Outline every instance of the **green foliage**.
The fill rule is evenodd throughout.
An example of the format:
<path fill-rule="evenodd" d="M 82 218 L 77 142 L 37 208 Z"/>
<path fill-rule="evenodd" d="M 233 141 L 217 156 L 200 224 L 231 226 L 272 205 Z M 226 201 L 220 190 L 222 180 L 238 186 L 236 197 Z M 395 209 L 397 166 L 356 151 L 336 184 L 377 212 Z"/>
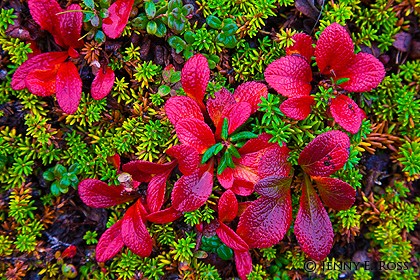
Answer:
<path fill-rule="evenodd" d="M 354 280 L 371 280 L 372 278 L 372 274 L 369 270 L 365 270 L 364 267 L 360 267 L 359 269 L 355 271 L 354 276 Z"/>
<path fill-rule="evenodd" d="M 0 9 L 0 32 L 2 32 L 6 31 L 7 27 L 10 25 L 14 24 L 14 20 L 17 19 L 17 15 L 14 14 L 14 10 L 13 8 L 11 9 Z"/>
<path fill-rule="evenodd" d="M 60 193 L 64 194 L 68 192 L 70 186 L 76 189 L 79 182 L 77 176 L 79 172 L 79 166 L 77 163 L 70 166 L 69 169 L 60 164 L 59 164 L 46 170 L 43 174 L 43 178 L 47 181 L 52 182 L 51 187 L 51 193 L 56 196 L 60 195 Z"/>
<path fill-rule="evenodd" d="M 35 219 L 34 212 L 36 209 L 36 207 L 32 205 L 36 202 L 32 199 L 31 190 L 32 189 L 28 188 L 21 191 L 16 189 L 12 191 L 9 197 L 10 201 L 9 202 L 9 216 L 15 218 L 16 222 L 22 225 L 29 219 L 34 220 Z"/>
<path fill-rule="evenodd" d="M 220 280 L 222 279 L 219 274 L 216 268 L 210 264 L 205 264 L 202 262 L 197 262 L 197 266 L 196 264 L 194 267 L 198 276 L 198 279 L 205 280 Z"/>
<path fill-rule="evenodd" d="M 270 248 L 264 248 L 260 250 L 262 253 L 264 258 L 265 258 L 270 261 L 276 258 L 277 251 L 276 248 L 272 247 L 268 247 Z"/>
<path fill-rule="evenodd" d="M 255 279 L 256 280 L 261 280 L 266 279 L 267 275 L 267 274 L 262 265 L 257 264 L 252 266 L 254 267 L 249 275 L 247 275 L 247 279 L 251 280 Z"/>
<path fill-rule="evenodd" d="M 179 261 L 182 262 L 189 262 L 193 256 L 193 248 L 194 250 L 196 244 L 192 236 L 187 236 L 186 238 L 182 238 L 177 240 L 172 243 L 173 248 L 170 253 L 174 255 L 174 259 Z"/>
<path fill-rule="evenodd" d="M 338 219 L 338 227 L 341 228 L 350 229 L 354 227 L 355 228 L 360 228 L 360 223 L 361 215 L 357 213 L 357 208 L 358 207 L 354 206 L 346 210 L 342 210 L 338 212 L 337 213 L 336 215 Z"/>
<path fill-rule="evenodd" d="M 13 252 L 13 250 L 12 246 L 13 242 L 14 241 L 10 240 L 10 237 L 6 235 L 0 235 L 0 255 L 3 256 L 10 256 Z"/>
<path fill-rule="evenodd" d="M 149 88 L 149 83 L 154 82 L 154 77 L 160 74 L 161 68 L 159 65 L 155 65 L 152 61 L 147 61 L 149 62 L 144 62 L 141 64 L 139 63 L 135 68 L 135 72 L 133 76 L 134 76 L 135 80 L 139 83 L 142 88 Z"/>
<path fill-rule="evenodd" d="M 404 167 L 403 166 L 403 171 L 407 172 L 410 176 L 420 175 L 420 143 L 416 142 L 410 142 L 406 141 L 401 147 L 399 152 L 400 158 L 398 158 L 398 159 Z"/>
<path fill-rule="evenodd" d="M 203 236 L 202 238 L 201 249 L 207 252 L 216 253 L 221 259 L 226 260 L 232 259 L 233 255 L 233 253 L 232 249 L 231 249 L 221 242 L 221 240 L 217 237 L 219 236 L 213 235 L 215 236 L 207 237 Z"/>
<path fill-rule="evenodd" d="M 9 53 L 10 57 L 10 61 L 16 66 L 20 65 L 28 59 L 28 54 L 32 53 L 32 49 L 30 48 L 30 44 L 26 44 L 26 43 L 17 38 L 4 37 L 0 35 L 0 46 L 1 44 L 3 50 Z M 12 67 L 10 64 L 7 66 Z"/>
<path fill-rule="evenodd" d="M 87 33 L 83 36 L 90 40 L 94 39 L 96 42 L 101 43 L 105 41 L 105 35 L 101 29 L 102 25 L 104 19 L 108 18 L 109 14 L 108 9 L 110 5 L 110 1 L 101 1 L 87 0 L 83 0 L 81 4 L 83 11 L 83 16 L 84 28 Z"/>
<path fill-rule="evenodd" d="M 74 125 L 75 124 L 82 126 L 82 127 L 91 126 L 101 120 L 102 114 L 105 110 L 107 102 L 105 98 L 98 100 L 93 99 L 90 94 L 82 93 L 82 97 L 79 105 L 77 111 L 73 114 L 67 115 L 66 120 L 66 124 Z"/>
<path fill-rule="evenodd" d="M 172 222 L 167 224 L 152 224 L 150 228 L 149 229 L 150 233 L 156 238 L 159 244 L 164 245 L 171 245 L 175 240 L 175 235 L 174 230 L 172 226 Z"/>
<path fill-rule="evenodd" d="M 165 265 L 161 263 L 160 263 L 158 258 L 144 258 L 141 266 L 140 269 L 143 273 L 145 278 L 146 277 L 148 278 L 146 279 L 150 279 L 159 280 L 165 274 L 164 269 Z"/>
<path fill-rule="evenodd" d="M 116 258 L 113 262 L 115 268 L 115 272 L 118 273 L 119 277 L 122 279 L 133 279 L 135 274 L 137 270 L 141 266 L 143 262 L 141 258 L 129 250 L 128 249 L 126 253 L 122 253 L 120 258 Z"/>
<path fill-rule="evenodd" d="M 97 238 L 98 234 L 96 231 L 88 231 L 84 234 L 83 238 L 86 242 L 87 245 L 97 244 L 98 242 Z"/>

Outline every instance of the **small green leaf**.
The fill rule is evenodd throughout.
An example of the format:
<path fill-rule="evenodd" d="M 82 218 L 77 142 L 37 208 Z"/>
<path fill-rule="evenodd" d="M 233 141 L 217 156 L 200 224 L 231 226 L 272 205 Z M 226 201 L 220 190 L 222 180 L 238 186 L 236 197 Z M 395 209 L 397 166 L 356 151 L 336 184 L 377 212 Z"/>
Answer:
<path fill-rule="evenodd" d="M 43 173 L 43 178 L 48 181 L 54 181 L 55 179 L 55 177 L 53 171 L 52 172 L 51 168 L 47 170 Z"/>
<path fill-rule="evenodd" d="M 84 12 L 84 17 L 83 22 L 88 22 L 92 20 L 92 19 L 95 15 L 95 13 L 89 11 L 85 11 L 87 12 Z"/>
<path fill-rule="evenodd" d="M 174 50 L 175 48 L 176 53 L 179 53 L 185 49 L 187 45 L 186 42 L 179 37 L 177 36 L 172 36 L 168 39 L 168 43 Z"/>
<path fill-rule="evenodd" d="M 192 44 L 195 40 L 195 34 L 191 31 L 187 31 L 184 33 L 184 37 L 185 41 L 189 44 Z"/>
<path fill-rule="evenodd" d="M 165 96 L 169 94 L 171 89 L 169 86 L 165 85 L 161 85 L 158 89 L 158 93 L 162 96 Z"/>
<path fill-rule="evenodd" d="M 74 174 L 78 174 L 80 170 L 80 165 L 77 163 L 75 163 L 71 165 L 68 170 L 69 172 Z"/>
<path fill-rule="evenodd" d="M 342 78 L 338 79 L 335 83 L 337 84 L 335 85 L 339 85 L 346 82 L 350 80 L 350 78 Z"/>
<path fill-rule="evenodd" d="M 146 15 L 144 14 L 145 13 L 141 14 L 137 17 L 132 20 L 132 26 L 137 29 L 146 29 L 147 24 L 149 21 Z"/>
<path fill-rule="evenodd" d="M 59 177 L 63 177 L 66 172 L 67 174 L 67 168 L 60 164 L 57 164 L 54 169 L 54 172 L 55 176 Z"/>
<path fill-rule="evenodd" d="M 144 7 L 145 9 L 146 15 L 148 18 L 149 19 L 153 19 L 155 17 L 156 13 L 156 7 L 153 1 L 149 1 L 144 3 Z"/>
<path fill-rule="evenodd" d="M 228 158 L 231 158 L 229 154 L 227 153 L 228 152 L 224 153 L 220 161 L 217 169 L 217 173 L 218 175 L 222 174 L 224 170 L 228 167 Z"/>
<path fill-rule="evenodd" d="M 161 37 L 160 38 L 165 36 L 167 31 L 167 29 L 165 25 L 161 20 L 157 20 L 157 30 L 155 34 L 157 37 Z"/>
<path fill-rule="evenodd" d="M 256 138 L 258 137 L 258 135 L 251 132 L 245 131 L 244 132 L 240 132 L 233 135 L 230 138 L 231 141 L 234 142 Z"/>
<path fill-rule="evenodd" d="M 57 181 L 53 182 L 50 188 L 51 192 L 54 196 L 58 196 L 60 193 L 60 189 L 59 189 Z"/>
<path fill-rule="evenodd" d="M 216 251 L 219 257 L 224 260 L 230 260 L 233 256 L 233 250 L 225 245 L 226 244 L 223 244 L 219 247 L 218 247 Z"/>
<path fill-rule="evenodd" d="M 231 150 L 228 150 L 224 153 L 227 154 L 227 166 L 231 168 L 235 168 L 235 167 L 234 163 L 232 159 L 232 155 L 230 151 Z"/>
<path fill-rule="evenodd" d="M 225 140 L 228 138 L 228 119 L 226 118 L 224 118 L 222 127 L 221 136 L 222 139 Z"/>
<path fill-rule="evenodd" d="M 154 21 L 149 21 L 147 24 L 146 29 L 147 33 L 152 34 L 150 35 L 155 35 L 155 34 L 157 31 L 157 23 Z"/>
<path fill-rule="evenodd" d="M 70 178 L 66 176 L 67 177 L 64 177 L 60 180 L 59 185 L 59 187 L 69 187 L 71 183 L 71 182 Z"/>
<path fill-rule="evenodd" d="M 83 0 L 83 2 L 85 5 L 87 7 L 93 10 L 94 10 L 95 6 L 94 8 L 94 1 L 92 0 Z"/>
<path fill-rule="evenodd" d="M 217 17 L 213 15 L 211 15 L 206 18 L 206 22 L 211 28 L 216 29 L 220 29 L 222 25 L 222 21 Z"/>
<path fill-rule="evenodd" d="M 172 83 L 176 83 L 180 81 L 181 79 L 181 71 L 175 71 L 171 74 L 170 81 Z"/>
<path fill-rule="evenodd" d="M 240 157 L 241 159 L 241 157 L 238 151 L 235 147 L 234 145 L 230 145 L 227 150 L 228 150 L 231 155 L 239 159 Z"/>
<path fill-rule="evenodd" d="M 99 11 L 99 15 L 102 19 L 107 18 L 109 17 L 109 13 L 108 9 L 104 8 Z"/>
<path fill-rule="evenodd" d="M 207 149 L 205 153 L 203 155 L 201 163 L 203 164 L 207 162 L 214 154 L 215 156 L 215 151 L 221 146 L 223 149 L 223 144 L 221 143 L 216 143 L 216 144 Z"/>
<path fill-rule="evenodd" d="M 94 38 L 96 42 L 101 43 L 105 42 L 105 38 L 106 40 L 104 32 L 100 30 L 98 30 L 95 35 L 95 38 Z"/>

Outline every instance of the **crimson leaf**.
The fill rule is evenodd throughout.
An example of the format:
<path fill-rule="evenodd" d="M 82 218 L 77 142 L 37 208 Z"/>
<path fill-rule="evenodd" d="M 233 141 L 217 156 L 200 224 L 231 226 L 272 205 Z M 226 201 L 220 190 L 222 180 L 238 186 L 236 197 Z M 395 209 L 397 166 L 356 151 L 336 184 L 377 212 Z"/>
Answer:
<path fill-rule="evenodd" d="M 119 220 L 102 234 L 100 238 L 96 247 L 96 260 L 99 262 L 104 262 L 110 259 L 116 255 L 120 251 L 124 245 L 122 238 L 121 231 L 122 222 L 123 221 Z"/>
<path fill-rule="evenodd" d="M 58 103 L 64 112 L 68 114 L 72 114 L 76 112 L 81 98 L 82 88 L 82 81 L 80 77 L 77 69 L 73 62 L 65 62 L 60 65 L 57 73 L 56 88 L 56 96 Z"/>
<path fill-rule="evenodd" d="M 129 16 L 133 5 L 135 0 L 116 0 L 108 9 L 109 17 L 103 20 L 102 28 L 105 34 L 110 38 L 115 39 L 121 35 L 128 21 Z"/>
<path fill-rule="evenodd" d="M 224 244 L 230 248 L 236 251 L 248 251 L 249 247 L 245 241 L 229 227 L 222 222 L 220 222 L 219 226 L 216 230 L 217 235 Z"/>
<path fill-rule="evenodd" d="M 184 119 L 178 122 L 176 126 L 176 132 L 180 142 L 184 144 L 192 147 L 197 150 L 198 154 L 203 154 L 209 148 L 215 144 L 215 141 L 213 133 L 208 125 L 203 121 L 196 119 Z"/>
<path fill-rule="evenodd" d="M 166 187 L 166 182 L 172 170 L 171 170 L 166 171 L 166 172 L 155 175 L 150 181 L 148 185 L 147 192 L 147 206 L 151 213 L 156 212 L 160 210 L 164 202 Z"/>
<path fill-rule="evenodd" d="M 296 42 L 290 47 L 286 48 L 286 54 L 289 55 L 298 54 L 302 56 L 309 62 L 311 61 L 311 58 L 314 54 L 314 49 L 312 45 L 312 39 L 309 35 L 302 33 L 298 33 L 294 35 L 293 34 L 292 39 Z"/>
<path fill-rule="evenodd" d="M 80 48 L 84 46 L 83 40 L 79 40 L 81 36 L 81 31 L 83 20 L 83 15 L 81 11 L 83 9 L 77 4 L 73 4 L 68 6 L 66 10 L 63 14 L 58 15 L 60 25 L 59 27 L 64 44 L 68 47 L 75 48 Z"/>
<path fill-rule="evenodd" d="M 174 221 L 183 216 L 182 212 L 179 211 L 172 207 L 169 207 L 169 208 L 152 213 L 146 216 L 146 219 L 151 222 L 161 224 L 169 223 Z"/>
<path fill-rule="evenodd" d="M 336 210 L 345 210 L 351 207 L 355 200 L 356 191 L 352 186 L 345 182 L 339 179 L 334 178 L 322 177 L 312 177 L 317 185 L 318 186 L 318 190 L 322 200 L 325 205 Z"/>
<path fill-rule="evenodd" d="M 234 251 L 234 255 L 236 268 L 238 272 L 238 274 L 241 280 L 248 280 L 247 275 L 251 273 L 252 271 L 252 259 L 250 254 L 249 251 Z"/>
<path fill-rule="evenodd" d="M 201 112 L 200 108 L 196 102 L 196 101 L 189 97 L 183 96 L 177 96 L 169 98 L 165 105 L 165 111 L 169 119 L 174 126 L 182 119 L 191 118 L 195 118 L 204 121 L 204 118 Z"/>
<path fill-rule="evenodd" d="M 312 96 L 301 96 L 303 97 L 291 98 L 290 98 L 284 101 L 280 106 L 280 110 L 288 117 L 297 120 L 303 120 L 310 114 L 311 110 L 311 106 L 313 105 L 314 101 L 314 97 Z"/>
<path fill-rule="evenodd" d="M 336 122 L 347 131 L 353 134 L 358 132 L 362 123 L 362 121 L 365 117 L 365 114 L 352 99 L 344 95 L 338 95 L 337 97 L 331 100 L 330 110 L 331 114 Z"/>
<path fill-rule="evenodd" d="M 256 82 L 247 82 L 238 86 L 235 91 L 233 96 L 237 102 L 246 102 L 250 104 L 251 106 L 251 114 L 257 111 L 258 107 L 258 105 L 261 101 L 261 97 L 262 97 L 266 98 L 268 94 L 268 90 L 266 86 L 264 84 Z"/>
<path fill-rule="evenodd" d="M 109 67 L 108 66 L 104 69 L 100 68 L 92 83 L 91 88 L 91 94 L 94 99 L 99 100 L 103 98 L 108 95 L 112 88 L 114 83 L 115 77 L 114 71 Z"/>
<path fill-rule="evenodd" d="M 226 190 L 222 195 L 219 200 L 218 205 L 218 216 L 220 221 L 223 222 L 229 222 L 233 220 L 236 216 L 238 211 L 238 202 L 235 195 L 231 190 Z"/>
<path fill-rule="evenodd" d="M 207 86 L 210 76 L 210 71 L 207 59 L 201 54 L 196 54 L 187 61 L 184 66 L 181 72 L 181 80 L 182 86 L 185 92 L 188 96 L 192 98 L 199 104 L 201 108 L 205 109 L 203 102 L 203 100 Z"/>

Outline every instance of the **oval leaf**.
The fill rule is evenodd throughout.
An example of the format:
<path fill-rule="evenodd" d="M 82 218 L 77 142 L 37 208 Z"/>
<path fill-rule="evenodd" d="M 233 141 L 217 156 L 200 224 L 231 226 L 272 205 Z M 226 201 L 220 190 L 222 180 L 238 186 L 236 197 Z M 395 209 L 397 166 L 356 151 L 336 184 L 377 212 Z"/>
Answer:
<path fill-rule="evenodd" d="M 84 46 L 83 40 L 79 40 L 81 37 L 81 31 L 83 20 L 83 15 L 81 6 L 77 4 L 73 4 L 68 6 L 65 13 L 58 15 L 59 20 L 60 24 L 59 28 L 61 32 L 61 35 L 65 45 L 68 47 L 76 48 L 80 48 Z"/>
<path fill-rule="evenodd" d="M 178 162 L 178 167 L 183 174 L 184 175 L 189 175 L 196 171 L 200 162 L 200 156 L 197 151 L 193 148 L 187 145 L 184 145 L 180 144 L 182 145 L 177 145 L 172 147 L 166 151 L 166 154 L 176 158 Z"/>
<path fill-rule="evenodd" d="M 365 114 L 352 99 L 344 95 L 338 95 L 337 97 L 331 100 L 330 110 L 331 114 L 336 122 L 347 131 L 353 134 L 355 134 L 359 131 L 362 121 L 365 117 Z"/>
<path fill-rule="evenodd" d="M 255 186 L 255 191 L 259 194 L 265 197 L 270 198 L 274 198 L 272 199 L 279 198 L 285 196 L 285 192 L 289 189 L 292 182 L 292 177 L 271 176 L 261 179 Z"/>
<path fill-rule="evenodd" d="M 290 47 L 286 48 L 286 54 L 289 55 L 298 54 L 302 56 L 309 62 L 310 62 L 312 57 L 314 54 L 314 48 L 312 45 L 312 39 L 309 35 L 302 33 L 298 33 L 294 35 L 293 34 L 292 39 L 296 42 Z"/>
<path fill-rule="evenodd" d="M 104 262 L 110 259 L 116 255 L 120 251 L 124 245 L 122 238 L 121 231 L 122 222 L 123 221 L 119 220 L 102 234 L 101 238 L 100 238 L 96 247 L 96 260 L 99 262 Z"/>
<path fill-rule="evenodd" d="M 342 168 L 348 159 L 350 143 L 349 137 L 343 132 L 339 131 L 328 131 L 318 136 L 305 147 L 299 156 L 298 163 L 306 173 L 312 176 L 328 176 Z"/>
<path fill-rule="evenodd" d="M 160 210 L 164 202 L 165 195 L 166 189 L 166 182 L 172 170 L 171 170 L 155 175 L 150 181 L 147 188 L 147 206 L 151 213 L 156 212 Z"/>
<path fill-rule="evenodd" d="M 134 3 L 134 0 L 116 0 L 108 9 L 109 17 L 103 20 L 102 28 L 105 34 L 110 38 L 115 39 L 119 37 L 122 33 L 128 21 L 132 7 Z"/>
<path fill-rule="evenodd" d="M 188 118 L 193 118 L 204 121 L 204 118 L 198 105 L 196 101 L 189 97 L 183 96 L 177 96 L 169 98 L 165 105 L 165 111 L 169 119 L 174 126 L 181 120 Z"/>
<path fill-rule="evenodd" d="M 235 251 L 248 251 L 249 247 L 245 241 L 229 227 L 223 223 L 220 223 L 218 228 L 216 230 L 217 235 L 224 244 Z"/>
<path fill-rule="evenodd" d="M 76 112 L 81 98 L 82 88 L 82 81 L 80 77 L 77 69 L 73 62 L 65 62 L 60 65 L 57 73 L 56 88 L 56 96 L 58 103 L 63 111 L 68 114 L 72 114 Z"/>
<path fill-rule="evenodd" d="M 218 205 L 218 216 L 220 221 L 223 222 L 230 222 L 236 217 L 238 210 L 238 202 L 235 195 L 231 190 L 226 190 L 222 195 L 219 200 Z"/>
<path fill-rule="evenodd" d="M 91 93 L 92 97 L 96 100 L 99 100 L 105 97 L 109 94 L 112 89 L 114 82 L 115 78 L 115 74 L 113 70 L 109 67 L 108 66 L 104 69 L 100 68 L 92 83 L 91 88 Z"/>
<path fill-rule="evenodd" d="M 238 274 L 241 280 L 248 280 L 247 275 L 249 275 L 252 271 L 252 259 L 250 254 L 249 251 L 234 251 L 234 255 L 236 268 L 238 272 Z"/>
<path fill-rule="evenodd" d="M 266 98 L 268 94 L 268 90 L 266 86 L 264 84 L 256 82 L 247 82 L 238 86 L 235 91 L 233 96 L 237 102 L 246 102 L 250 104 L 252 108 L 251 113 L 251 114 L 257 111 L 258 109 L 258 104 L 261 103 L 261 97 L 265 97 Z"/>
<path fill-rule="evenodd" d="M 152 213 L 146 216 L 146 219 L 151 222 L 160 224 L 164 224 L 172 222 L 183 216 L 182 212 L 178 211 L 174 208 L 173 207 L 169 207 L 169 208 Z"/>
<path fill-rule="evenodd" d="M 305 58 L 297 56 L 285 56 L 271 63 L 266 69 L 264 74 L 267 82 L 272 87 L 279 93 L 287 97 L 299 97 L 309 95 L 312 87 L 310 83 L 312 79 L 312 72 L 309 64 Z"/>
<path fill-rule="evenodd" d="M 142 182 L 149 182 L 152 178 L 154 174 L 161 174 L 173 169 L 176 166 L 177 162 L 173 161 L 163 164 L 159 164 L 151 162 L 140 160 L 131 161 L 123 165 L 122 168 L 123 171 L 129 173 L 135 181 Z"/>
<path fill-rule="evenodd" d="M 284 101 L 280 106 L 280 110 L 288 117 L 297 120 L 303 120 L 309 115 L 311 111 L 311 107 L 314 103 L 314 97 L 312 96 L 301 96 L 303 97 L 291 98 L 290 98 Z"/>
<path fill-rule="evenodd" d="M 188 96 L 192 98 L 204 109 L 203 100 L 209 80 L 210 76 L 210 71 L 207 59 L 201 54 L 196 54 L 189 59 L 185 64 L 181 72 L 181 80 L 182 86 L 185 92 Z"/>
<path fill-rule="evenodd" d="M 347 183 L 339 179 L 334 178 L 322 177 L 312 177 L 316 183 L 318 187 L 318 191 L 324 204 L 327 206 L 336 210 L 345 210 L 351 207 L 355 201 L 355 197 L 356 193 L 355 189 Z"/>
<path fill-rule="evenodd" d="M 178 122 L 175 129 L 179 140 L 181 143 L 192 147 L 197 150 L 199 154 L 203 154 L 206 150 L 215 144 L 215 141 L 213 133 L 208 125 L 203 121 L 196 119 L 185 119 Z"/>

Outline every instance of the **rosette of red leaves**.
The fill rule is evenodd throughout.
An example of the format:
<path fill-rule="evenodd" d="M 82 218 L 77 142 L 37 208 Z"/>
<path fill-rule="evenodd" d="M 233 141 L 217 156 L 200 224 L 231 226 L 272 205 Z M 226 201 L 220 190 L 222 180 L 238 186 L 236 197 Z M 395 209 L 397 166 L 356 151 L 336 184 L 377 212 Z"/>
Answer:
<path fill-rule="evenodd" d="M 340 84 L 341 89 L 351 92 L 363 92 L 372 90 L 383 80 L 385 73 L 383 64 L 371 54 L 363 53 L 354 54 L 354 45 L 349 35 L 343 26 L 333 23 L 322 32 L 314 50 L 312 46 L 312 38 L 302 33 L 292 36 L 296 44 L 286 49 L 287 55 L 275 61 L 268 66 L 265 72 L 266 81 L 278 92 L 289 99 L 281 104 L 280 109 L 287 116 L 293 119 L 302 120 L 308 116 L 314 101 L 314 97 L 310 95 L 311 90 L 312 72 L 310 64 L 312 55 L 315 55 L 315 59 L 321 74 L 332 78 L 336 81 L 341 79 L 348 80 Z M 352 99 L 345 95 L 340 94 L 331 100 L 330 111 L 335 121 L 346 130 L 354 134 L 358 132 L 365 114 Z"/>
<path fill-rule="evenodd" d="M 13 76 L 11 85 L 14 90 L 21 90 L 26 88 L 32 93 L 38 96 L 49 96 L 55 94 L 59 105 L 65 113 L 70 114 L 75 113 L 81 98 L 82 88 L 82 82 L 75 64 L 75 60 L 80 56 L 76 49 L 84 45 L 83 40 L 80 40 L 83 17 L 80 6 L 76 3 L 69 6 L 64 11 L 55 0 L 28 0 L 29 9 L 34 20 L 40 25 L 41 29 L 45 30 L 51 33 L 57 45 L 66 51 L 51 52 L 39 54 L 32 57 L 22 64 L 16 71 Z M 102 99 L 109 93 L 113 85 L 115 76 L 113 71 L 109 66 L 99 70 L 92 83 L 91 94 L 94 99 Z"/>
<path fill-rule="evenodd" d="M 300 205 L 294 227 L 294 232 L 303 251 L 315 260 L 323 260 L 331 250 L 333 242 L 333 229 L 327 213 L 318 195 L 312 186 L 312 180 L 317 185 L 319 194 L 324 204 L 336 210 L 348 209 L 355 202 L 355 190 L 348 184 L 338 179 L 328 177 L 333 173 L 343 167 L 348 158 L 350 142 L 348 136 L 340 131 L 329 131 L 318 136 L 304 148 L 299 157 L 298 162 L 304 172 L 304 179 L 302 185 L 302 194 L 300 200 Z M 259 181 L 255 186 L 255 191 L 261 195 L 258 199 L 252 202 L 240 217 L 237 233 L 251 248 L 266 248 L 278 243 L 284 236 L 291 225 L 292 213 L 290 187 L 293 177 L 285 176 L 269 176 Z"/>

